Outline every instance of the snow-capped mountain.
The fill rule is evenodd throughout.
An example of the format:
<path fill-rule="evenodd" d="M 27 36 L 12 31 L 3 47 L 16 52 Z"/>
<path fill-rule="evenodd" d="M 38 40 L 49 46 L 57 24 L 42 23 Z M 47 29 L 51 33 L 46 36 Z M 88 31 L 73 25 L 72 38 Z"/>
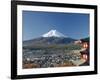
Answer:
<path fill-rule="evenodd" d="M 56 30 L 50 30 L 50 31 L 42 35 L 42 37 L 68 37 L 64 35 Z"/>
<path fill-rule="evenodd" d="M 25 41 L 23 41 L 23 45 L 28 46 L 47 46 L 50 45 L 48 46 L 55 45 L 65 45 L 71 43 L 72 43 L 76 40 L 75 39 L 68 37 L 64 35 L 56 30 L 50 30 L 50 31 L 44 34 L 40 37 L 33 39 Z"/>

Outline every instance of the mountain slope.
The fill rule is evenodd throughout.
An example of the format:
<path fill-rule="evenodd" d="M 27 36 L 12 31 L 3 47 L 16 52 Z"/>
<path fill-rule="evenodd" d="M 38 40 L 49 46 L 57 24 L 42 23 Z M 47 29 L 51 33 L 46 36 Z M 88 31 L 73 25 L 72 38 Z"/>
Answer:
<path fill-rule="evenodd" d="M 59 44 L 65 44 L 72 43 L 76 40 L 71 38 L 67 38 L 53 37 L 41 37 L 36 39 L 25 41 L 22 43 L 26 46 L 33 45 L 46 45 Z"/>

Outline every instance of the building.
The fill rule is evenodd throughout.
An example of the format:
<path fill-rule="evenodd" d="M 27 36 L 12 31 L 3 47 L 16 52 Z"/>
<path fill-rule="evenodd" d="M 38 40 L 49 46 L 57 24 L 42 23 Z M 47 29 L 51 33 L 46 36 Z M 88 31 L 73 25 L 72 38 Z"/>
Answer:
<path fill-rule="evenodd" d="M 84 65 L 89 65 L 90 60 L 89 57 L 90 53 L 89 52 L 89 38 L 86 38 L 81 40 L 82 42 L 82 47 L 85 49 L 79 53 L 81 53 L 81 57 L 87 61 L 82 65 L 86 64 Z"/>

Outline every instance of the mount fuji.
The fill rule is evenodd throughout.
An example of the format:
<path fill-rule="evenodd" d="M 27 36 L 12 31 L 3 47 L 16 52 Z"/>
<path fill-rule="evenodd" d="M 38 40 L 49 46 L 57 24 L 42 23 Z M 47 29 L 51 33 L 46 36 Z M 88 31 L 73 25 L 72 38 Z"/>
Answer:
<path fill-rule="evenodd" d="M 42 37 L 68 37 L 64 35 L 56 30 L 50 30 L 50 31 L 42 35 Z"/>
<path fill-rule="evenodd" d="M 71 38 L 67 36 L 65 36 L 65 35 L 61 33 L 56 30 L 50 30 L 50 31 L 42 35 L 41 36 L 41 37 L 29 40 L 25 41 L 23 41 L 23 46 L 45 46 L 56 45 L 60 45 L 58 44 L 62 45 L 65 45 L 71 43 L 72 43 L 76 40 Z"/>

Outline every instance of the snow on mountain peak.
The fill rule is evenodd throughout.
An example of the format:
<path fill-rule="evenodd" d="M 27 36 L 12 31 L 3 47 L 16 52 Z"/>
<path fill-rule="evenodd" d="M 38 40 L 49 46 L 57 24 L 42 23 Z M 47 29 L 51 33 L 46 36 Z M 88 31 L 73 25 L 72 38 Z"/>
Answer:
<path fill-rule="evenodd" d="M 50 30 L 50 31 L 42 35 L 42 37 L 66 37 L 66 36 L 56 30 Z"/>

